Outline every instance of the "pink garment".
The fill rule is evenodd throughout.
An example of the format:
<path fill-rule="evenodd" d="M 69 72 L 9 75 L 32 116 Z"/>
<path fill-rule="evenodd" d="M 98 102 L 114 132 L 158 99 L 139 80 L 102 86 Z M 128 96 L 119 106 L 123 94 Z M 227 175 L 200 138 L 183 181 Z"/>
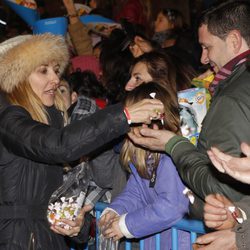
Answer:
<path fill-rule="evenodd" d="M 95 56 L 91 55 L 80 55 L 82 56 L 77 56 L 71 59 L 72 66 L 74 71 L 75 71 L 78 69 L 83 70 L 81 71 L 87 70 L 91 70 L 96 75 L 97 79 L 99 79 L 101 71 L 98 59 Z"/>

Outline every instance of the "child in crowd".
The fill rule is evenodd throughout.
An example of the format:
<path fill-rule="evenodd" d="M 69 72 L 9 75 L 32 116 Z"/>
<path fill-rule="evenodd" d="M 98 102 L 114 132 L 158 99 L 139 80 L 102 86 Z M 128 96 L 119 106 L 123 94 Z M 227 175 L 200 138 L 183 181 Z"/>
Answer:
<path fill-rule="evenodd" d="M 69 75 L 68 80 L 70 88 L 71 94 L 72 104 L 69 110 L 69 116 L 76 106 L 79 106 L 86 111 L 84 111 L 84 115 L 89 115 L 93 113 L 99 109 L 103 109 L 107 104 L 106 97 L 106 91 L 105 89 L 92 71 L 88 70 L 81 71 L 79 69 Z"/>
<path fill-rule="evenodd" d="M 175 44 L 175 41 L 177 37 L 179 31 L 183 29 L 184 24 L 182 15 L 179 11 L 172 9 L 162 9 L 158 14 L 154 24 L 154 30 L 155 34 L 153 39 L 157 41 L 163 47 L 169 47 Z"/>
<path fill-rule="evenodd" d="M 127 238 L 141 238 L 162 231 L 161 244 L 161 249 L 171 249 L 171 230 L 168 229 L 184 216 L 188 211 L 188 200 L 183 194 L 184 186 L 169 156 L 155 152 L 146 150 L 136 146 L 127 138 L 124 143 L 121 152 L 121 160 L 123 164 L 130 173 L 130 177 L 124 190 L 104 211 L 99 222 L 103 233 L 104 237 L 111 238 L 118 240 L 125 236 Z M 164 103 L 165 111 L 165 117 L 160 120 L 155 120 L 153 126 L 157 125 L 159 129 L 166 129 L 180 133 L 178 109 L 174 100 L 176 96 L 173 91 L 154 82 L 149 83 L 140 85 L 132 91 L 128 93 L 125 103 L 128 105 L 149 96 L 154 97 L 160 100 Z M 187 232 L 180 232 L 179 239 L 179 249 L 187 249 L 189 244 L 189 237 Z M 154 237 L 149 237 L 145 239 L 145 249 L 155 249 L 155 244 Z M 137 125 L 132 128 L 132 133 L 142 125 Z"/>
<path fill-rule="evenodd" d="M 200 56 L 200 48 L 196 38 L 194 30 L 185 23 L 183 18 L 182 13 L 175 9 L 166 8 L 161 10 L 158 14 L 155 22 L 154 23 L 154 33 L 153 40 L 156 42 L 170 54 L 178 56 L 179 60 L 184 61 L 192 66 L 195 70 L 199 70 L 200 62 L 199 58 Z"/>

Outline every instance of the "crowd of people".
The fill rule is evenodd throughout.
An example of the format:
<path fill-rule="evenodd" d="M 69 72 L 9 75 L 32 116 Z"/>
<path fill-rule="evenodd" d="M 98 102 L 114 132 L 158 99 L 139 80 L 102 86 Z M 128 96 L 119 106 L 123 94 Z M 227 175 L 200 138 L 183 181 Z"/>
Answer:
<path fill-rule="evenodd" d="M 145 238 L 145 249 L 153 250 L 155 245 L 153 234 L 161 232 L 161 250 L 171 250 L 171 232 L 169 228 L 183 217 L 202 220 L 210 232 L 198 238 L 192 248 L 206 250 L 237 249 L 241 250 L 250 248 L 249 232 L 250 200 L 249 186 L 250 182 L 250 142 L 249 125 L 250 105 L 249 66 L 250 44 L 250 4 L 247 0 L 220 1 L 204 11 L 198 19 L 197 35 L 184 21 L 182 14 L 176 9 L 161 9 L 153 22 L 152 11 L 152 1 L 134 0 L 122 0 L 116 5 L 111 1 L 92 0 L 88 3 L 92 9 L 90 13 L 112 19 L 121 24 L 119 28 L 111 29 L 108 35 L 96 34 L 82 23 L 73 0 L 62 0 L 69 20 L 67 37 L 47 33 L 36 35 L 19 35 L 0 43 L 0 249 L 20 250 L 69 249 L 71 242 L 88 243 L 93 211 L 96 201 L 105 201 L 109 204 L 102 214 L 99 223 L 103 237 L 117 241 L 127 238 Z M 60 218 L 51 226 L 47 219 L 47 209 L 51 194 L 63 184 L 63 175 L 78 165 L 89 167 L 90 183 L 84 205 L 74 220 Z M 194 79 L 202 79 L 212 74 L 214 79 L 206 87 L 211 99 L 196 146 L 182 135 L 178 92 L 194 87 Z M 180 250 L 190 249 L 189 233 L 181 230 L 178 241 Z M 194 199 L 191 203 L 184 191 L 188 189 Z"/>

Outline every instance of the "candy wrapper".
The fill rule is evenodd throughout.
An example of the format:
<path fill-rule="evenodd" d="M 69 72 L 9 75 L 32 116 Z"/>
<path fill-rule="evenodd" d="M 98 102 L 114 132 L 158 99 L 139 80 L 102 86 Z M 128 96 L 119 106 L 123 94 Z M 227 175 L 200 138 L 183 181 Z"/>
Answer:
<path fill-rule="evenodd" d="M 88 6 L 83 4 L 77 3 L 74 4 L 77 12 L 78 16 L 86 15 L 90 13 L 92 9 Z"/>
<path fill-rule="evenodd" d="M 211 74 L 207 76 L 204 78 L 193 78 L 192 82 L 192 86 L 193 85 L 198 88 L 205 88 L 206 90 L 206 101 L 207 109 L 209 108 L 211 99 L 211 95 L 208 89 L 209 89 L 209 85 L 213 82 L 214 77 L 214 73 L 211 73 Z"/>
<path fill-rule="evenodd" d="M 180 113 L 181 131 L 183 136 L 187 138 L 196 146 L 197 142 L 202 125 L 202 122 L 205 116 L 207 111 L 206 100 L 206 93 L 205 88 L 191 88 L 186 90 L 180 91 L 178 93 L 178 100 Z"/>
<path fill-rule="evenodd" d="M 98 15 L 90 14 L 92 15 L 86 15 L 80 16 L 80 21 L 86 25 L 87 25 L 90 30 L 96 34 L 106 37 L 109 36 L 112 30 L 117 28 L 121 28 L 121 25 L 108 18 L 103 17 Z"/>
<path fill-rule="evenodd" d="M 37 6 L 36 1 L 32 0 L 8 0 L 10 1 L 17 4 L 21 5 L 25 7 L 33 9 L 37 9 Z"/>
<path fill-rule="evenodd" d="M 53 193 L 49 201 L 47 213 L 47 217 L 50 224 L 55 224 L 60 226 L 66 229 L 70 229 L 70 227 L 58 220 L 63 219 L 75 220 L 81 209 L 83 205 L 85 200 L 90 178 L 88 164 L 82 163 L 77 166 L 64 175 L 64 181 L 62 185 Z"/>

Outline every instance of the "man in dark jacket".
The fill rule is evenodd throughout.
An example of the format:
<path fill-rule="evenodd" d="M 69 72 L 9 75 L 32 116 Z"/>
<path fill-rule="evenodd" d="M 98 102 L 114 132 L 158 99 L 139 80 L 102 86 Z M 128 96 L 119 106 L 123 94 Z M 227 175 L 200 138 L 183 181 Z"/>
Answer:
<path fill-rule="evenodd" d="M 195 203 L 191 208 L 194 216 L 201 218 L 203 210 L 202 202 L 206 196 L 212 193 L 219 193 L 223 194 L 235 202 L 240 200 L 247 195 L 249 195 L 250 189 L 243 184 L 224 174 L 219 173 L 213 166 L 207 155 L 207 150 L 216 145 L 220 150 L 235 156 L 241 156 L 240 142 L 244 141 L 250 144 L 250 135 L 249 131 L 250 123 L 250 103 L 249 99 L 250 93 L 250 73 L 248 69 L 248 57 L 250 53 L 249 47 L 250 43 L 250 27 L 248 23 L 250 16 L 250 3 L 243 1 L 232 1 L 223 3 L 206 11 L 201 19 L 199 29 L 199 41 L 202 47 L 202 52 L 201 61 L 219 69 L 215 77 L 214 81 L 210 86 L 210 90 L 213 95 L 210 108 L 203 122 L 202 129 L 198 143 L 197 148 L 186 139 L 168 131 L 153 130 L 148 128 L 143 128 L 140 132 L 144 137 L 138 136 L 131 134 L 131 138 L 135 143 L 140 144 L 151 149 L 164 150 L 172 157 L 180 175 L 184 181 L 196 195 Z"/>

